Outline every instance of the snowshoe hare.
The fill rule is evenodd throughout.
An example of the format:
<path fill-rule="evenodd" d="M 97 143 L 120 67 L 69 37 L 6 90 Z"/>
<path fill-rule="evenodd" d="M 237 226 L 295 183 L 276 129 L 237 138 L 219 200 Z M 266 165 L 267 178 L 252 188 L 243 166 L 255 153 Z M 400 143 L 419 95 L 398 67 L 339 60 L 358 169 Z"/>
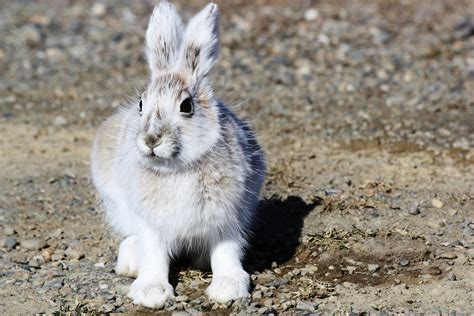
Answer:
<path fill-rule="evenodd" d="M 172 3 L 162 2 L 155 7 L 146 32 L 146 54 L 150 70 L 150 78 L 146 89 L 136 101 L 122 107 L 104 122 L 96 136 L 91 157 L 93 182 L 100 195 L 109 223 L 124 239 L 120 244 L 116 269 L 117 274 L 137 277 L 128 295 L 134 303 L 154 308 L 163 306 L 167 299 L 174 297 L 174 291 L 168 280 L 170 261 L 183 254 L 190 255 L 197 265 L 206 264 L 212 268 L 213 278 L 206 292 L 211 300 L 222 302 L 249 295 L 249 274 L 243 269 L 241 261 L 255 214 L 261 186 L 264 180 L 266 168 L 265 158 L 250 128 L 232 113 L 223 103 L 214 96 L 209 76 L 219 54 L 218 7 L 212 2 L 190 20 L 186 28 Z"/>

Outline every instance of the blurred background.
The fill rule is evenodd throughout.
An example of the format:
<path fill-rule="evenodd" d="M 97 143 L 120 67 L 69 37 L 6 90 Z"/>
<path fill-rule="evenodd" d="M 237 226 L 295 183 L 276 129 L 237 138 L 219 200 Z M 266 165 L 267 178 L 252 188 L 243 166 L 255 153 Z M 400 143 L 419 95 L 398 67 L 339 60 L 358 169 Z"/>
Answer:
<path fill-rule="evenodd" d="M 440 311 L 472 309 L 474 241 L 474 0 L 278 1 L 240 1 L 218 1 L 221 13 L 221 57 L 214 73 L 215 93 L 250 122 L 267 153 L 270 166 L 261 212 L 271 217 L 261 222 L 274 230 L 249 254 L 255 285 L 252 303 L 216 307 L 201 297 L 208 275 L 194 271 L 177 274 L 183 292 L 194 281 L 197 292 L 167 309 L 219 310 L 255 313 L 290 310 L 401 310 L 405 308 Z M 96 128 L 124 100 L 146 84 L 148 72 L 143 53 L 144 32 L 155 1 L 18 1 L 0 1 L 0 232 L 0 312 L 109 311 L 128 311 L 136 309 L 124 295 L 130 280 L 113 275 L 116 241 L 101 220 L 101 215 L 89 183 L 89 152 Z M 207 3 L 203 1 L 175 1 L 185 21 Z M 293 228 L 271 221 L 272 209 L 287 223 L 292 223 Z M 383 287 L 390 295 L 380 295 L 375 286 Z M 292 236 L 284 251 L 279 251 L 288 236 Z M 273 279 L 284 280 L 272 285 Z"/>

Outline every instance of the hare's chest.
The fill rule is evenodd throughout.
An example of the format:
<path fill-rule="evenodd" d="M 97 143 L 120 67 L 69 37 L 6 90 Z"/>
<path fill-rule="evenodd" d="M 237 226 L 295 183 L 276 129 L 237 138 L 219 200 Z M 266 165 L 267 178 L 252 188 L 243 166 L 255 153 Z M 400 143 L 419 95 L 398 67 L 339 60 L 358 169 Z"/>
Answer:
<path fill-rule="evenodd" d="M 162 232 L 180 238 L 198 238 L 213 234 L 235 224 L 236 218 L 235 208 L 237 193 L 237 186 L 227 179 L 218 174 L 214 174 L 203 176 L 199 174 L 191 174 L 157 179 L 151 185 L 141 188 L 139 199 L 141 205 L 137 205 L 137 210 L 142 216 L 151 220 L 154 226 Z"/>

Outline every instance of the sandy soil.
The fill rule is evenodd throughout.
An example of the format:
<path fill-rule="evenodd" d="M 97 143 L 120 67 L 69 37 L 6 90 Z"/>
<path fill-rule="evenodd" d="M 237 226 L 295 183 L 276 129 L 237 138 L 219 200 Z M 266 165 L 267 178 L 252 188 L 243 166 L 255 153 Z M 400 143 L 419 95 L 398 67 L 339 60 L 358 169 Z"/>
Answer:
<path fill-rule="evenodd" d="M 234 105 L 235 110 L 250 121 L 268 155 L 270 168 L 259 210 L 260 221 L 246 259 L 246 269 L 252 273 L 252 299 L 221 305 L 208 302 L 203 294 L 211 274 L 177 265 L 172 274 L 178 298 L 166 306 L 165 311 L 252 313 L 363 311 L 474 313 L 474 16 L 473 1 L 350 1 L 304 1 L 293 6 L 281 1 L 259 1 L 255 4 L 237 1 L 222 3 L 222 57 L 215 75 L 216 94 Z M 142 56 L 142 41 L 151 3 L 128 2 L 20 1 L 0 4 L 0 73 L 0 228 L 0 313 L 7 314 L 84 311 L 149 313 L 153 311 L 132 305 L 126 294 L 131 279 L 117 276 L 113 270 L 119 240 L 104 223 L 89 178 L 89 154 L 96 127 L 113 109 L 146 80 L 146 65 Z M 181 6 L 186 18 L 204 3 L 196 1 Z"/>

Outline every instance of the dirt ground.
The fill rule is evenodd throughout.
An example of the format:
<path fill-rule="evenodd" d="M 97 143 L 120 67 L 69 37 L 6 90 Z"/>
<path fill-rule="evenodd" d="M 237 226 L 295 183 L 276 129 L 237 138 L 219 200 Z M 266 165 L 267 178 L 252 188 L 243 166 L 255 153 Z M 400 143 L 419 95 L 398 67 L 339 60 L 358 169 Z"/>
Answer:
<path fill-rule="evenodd" d="M 474 313 L 474 67 L 474 1 L 265 1 L 227 1 L 221 4 L 221 58 L 214 77 L 216 94 L 249 120 L 267 154 L 269 169 L 255 233 L 244 263 L 252 276 L 252 298 L 222 305 L 209 302 L 203 294 L 212 274 L 177 265 L 171 275 L 178 297 L 164 308 L 164 312 L 271 314 L 281 313 L 382 312 Z M 154 1 L 1 1 L 0 6 L 0 303 L 0 314 L 103 312 L 153 313 L 132 303 L 125 295 L 133 279 L 117 276 L 113 270 L 119 241 L 103 220 L 89 177 L 89 156 L 94 133 L 102 120 L 146 82 L 147 71 L 143 53 L 143 36 Z M 177 3 L 186 18 L 206 3 L 198 1 Z"/>

